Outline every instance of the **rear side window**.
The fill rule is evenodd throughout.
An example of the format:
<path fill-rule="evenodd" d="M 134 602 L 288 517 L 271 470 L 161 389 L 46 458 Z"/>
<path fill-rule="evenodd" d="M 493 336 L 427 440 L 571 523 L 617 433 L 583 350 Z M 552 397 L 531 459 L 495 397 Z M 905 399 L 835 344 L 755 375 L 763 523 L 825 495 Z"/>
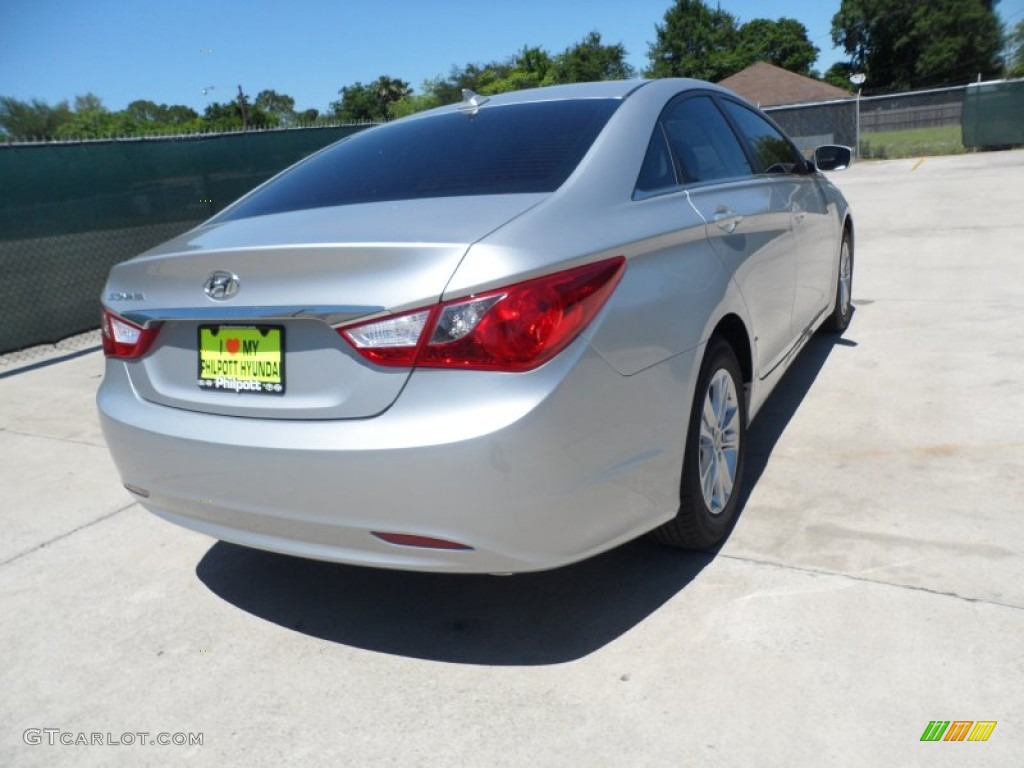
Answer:
<path fill-rule="evenodd" d="M 684 183 L 697 183 L 752 175 L 753 171 L 744 151 L 731 127 L 710 97 L 701 96 L 684 99 L 669 105 L 662 117 L 666 134 L 680 166 Z"/>
<path fill-rule="evenodd" d="M 620 103 L 617 99 L 583 99 L 487 107 L 474 112 L 456 112 L 420 118 L 367 130 L 333 146 L 297 166 L 221 216 L 221 221 L 281 212 L 358 203 L 438 197 L 547 192 L 557 189 L 572 173 Z"/>
<path fill-rule="evenodd" d="M 803 164 L 800 157 L 787 139 L 769 122 L 751 109 L 729 100 L 723 100 L 724 107 L 738 125 L 760 165 L 759 173 L 800 173 L 803 169 Z"/>
<path fill-rule="evenodd" d="M 659 123 L 655 127 L 636 186 L 636 191 L 642 196 L 650 195 L 679 186 L 669 147 L 662 128 Z"/>

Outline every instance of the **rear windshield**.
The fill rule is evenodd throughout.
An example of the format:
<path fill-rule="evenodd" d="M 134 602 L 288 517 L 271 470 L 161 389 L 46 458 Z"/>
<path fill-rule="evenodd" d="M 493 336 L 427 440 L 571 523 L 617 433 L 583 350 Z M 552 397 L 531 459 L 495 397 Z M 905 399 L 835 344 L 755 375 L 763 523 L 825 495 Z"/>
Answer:
<path fill-rule="evenodd" d="M 619 104 L 618 99 L 587 99 L 485 107 L 475 113 L 457 112 L 400 122 L 364 131 L 333 146 L 292 169 L 248 199 L 224 212 L 220 221 L 327 206 L 436 197 L 549 192 L 559 187 L 575 168 Z"/>

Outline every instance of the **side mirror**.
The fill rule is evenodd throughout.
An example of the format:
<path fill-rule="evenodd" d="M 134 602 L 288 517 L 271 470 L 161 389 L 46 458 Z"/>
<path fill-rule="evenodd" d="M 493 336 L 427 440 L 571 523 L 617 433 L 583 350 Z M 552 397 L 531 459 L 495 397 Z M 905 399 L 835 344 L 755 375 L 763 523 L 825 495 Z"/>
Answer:
<path fill-rule="evenodd" d="M 852 148 L 838 145 L 824 145 L 815 149 L 813 157 L 813 161 L 817 170 L 822 171 L 837 171 L 847 169 L 852 161 Z"/>

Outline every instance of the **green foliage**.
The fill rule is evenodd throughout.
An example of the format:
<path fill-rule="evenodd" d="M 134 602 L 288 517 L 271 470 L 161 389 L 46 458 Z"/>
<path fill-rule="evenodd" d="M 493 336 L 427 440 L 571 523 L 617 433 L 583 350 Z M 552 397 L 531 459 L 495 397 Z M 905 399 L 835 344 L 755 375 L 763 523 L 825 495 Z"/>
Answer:
<path fill-rule="evenodd" d="M 847 89 L 851 72 L 864 72 L 868 77 L 866 93 L 970 82 L 980 73 L 986 79 L 1001 74 L 1002 27 L 993 9 L 999 0 L 931 0 L 927 3 L 902 0 L 842 0 L 832 26 L 833 39 L 852 59 L 832 65 L 823 78 L 829 83 Z M 605 44 L 599 32 L 593 31 L 557 55 L 537 46 L 525 46 L 510 59 L 453 66 L 447 76 L 426 81 L 418 94 L 403 80 L 384 75 L 367 85 L 359 82 L 340 88 L 340 99 L 331 104 L 331 118 L 344 121 L 384 121 L 462 100 L 463 88 L 485 95 L 563 83 L 632 78 L 637 74 L 627 62 L 623 44 Z M 80 138 L 213 131 L 230 131 L 323 121 L 318 109 L 296 111 L 293 97 L 265 88 L 251 101 L 240 89 L 237 99 L 208 105 L 201 117 L 191 108 L 138 99 L 119 112 L 110 112 L 93 93 L 75 96 L 73 109 L 66 100 L 52 106 L 42 101 L 0 97 L 0 136 L 23 138 Z M 806 27 L 794 18 L 754 19 L 744 24 L 711 0 L 673 0 L 649 47 L 649 77 L 683 76 L 718 81 L 760 60 L 811 77 L 819 49 L 809 40 Z M 1005 39 L 1008 76 L 1024 78 L 1024 24 L 1022 20 Z"/>
<path fill-rule="evenodd" d="M 767 19 L 754 19 L 740 27 L 738 35 L 738 44 L 740 58 L 744 68 L 757 61 L 764 61 L 787 70 L 806 76 L 812 76 L 812 67 L 818 56 L 820 50 L 809 39 L 807 27 L 797 20 L 783 17 L 775 21 Z"/>
<path fill-rule="evenodd" d="M 470 63 L 461 68 L 453 66 L 446 80 L 436 80 L 428 83 L 426 92 L 435 95 L 441 104 L 455 103 L 462 100 L 462 90 L 467 89 L 482 94 L 490 94 L 512 90 L 509 83 L 515 71 L 514 59 L 505 62 L 495 61 L 483 64 Z M 533 81 L 532 73 L 524 70 L 523 79 L 527 81 Z"/>
<path fill-rule="evenodd" d="M 211 102 L 205 109 L 202 118 L 203 125 L 206 130 L 223 132 L 241 130 L 243 125 L 241 109 L 237 101 L 223 103 Z"/>
<path fill-rule="evenodd" d="M 550 83 L 571 83 L 635 78 L 635 70 L 625 61 L 627 53 L 622 44 L 604 45 L 599 32 L 591 31 L 582 41 L 569 47 L 550 62 L 547 71 L 551 73 Z"/>
<path fill-rule="evenodd" d="M 153 134 L 162 134 L 194 131 L 200 129 L 200 116 L 191 108 L 181 105 L 158 104 L 148 100 L 137 100 L 130 103 L 123 112 L 133 129 L 132 133 L 136 135 Z"/>
<path fill-rule="evenodd" d="M 423 94 L 412 94 L 401 99 L 391 103 L 388 108 L 388 117 L 391 119 L 398 119 L 413 114 L 440 106 L 441 104 L 437 97 L 430 93 Z"/>
<path fill-rule="evenodd" d="M 648 56 L 650 64 L 647 74 L 652 77 L 689 77 L 717 82 L 742 69 L 737 49 L 738 29 L 736 17 L 718 8 L 712 9 L 701 0 L 675 0 L 674 4 L 665 14 L 663 24 L 656 25 L 656 41 L 649 45 Z"/>
<path fill-rule="evenodd" d="M 331 104 L 330 118 L 346 122 L 379 121 L 399 118 L 438 106 L 461 101 L 463 88 L 485 95 L 562 83 L 629 78 L 637 74 L 627 62 L 623 44 L 604 45 L 600 33 L 593 31 L 555 56 L 543 48 L 526 46 L 508 60 L 453 66 L 448 76 L 425 81 L 421 93 L 415 93 L 405 81 L 385 75 L 370 83 L 357 82 L 339 89 L 339 99 Z M 293 97 L 269 89 L 261 90 L 253 101 L 240 89 L 235 100 L 208 103 L 202 116 L 182 104 L 169 106 L 144 99 L 133 101 L 121 112 L 110 112 L 93 93 L 76 97 L 74 111 L 64 101 L 54 107 L 38 101 L 27 103 L 0 96 L 0 135 L 47 138 L 99 138 L 108 136 L 195 132 L 201 131 L 220 132 L 318 122 L 324 119 L 316 108 L 297 112 Z"/>
<path fill-rule="evenodd" d="M 124 111 L 134 123 L 141 125 L 155 125 L 161 122 L 162 110 L 167 108 L 165 105 L 157 105 L 155 102 L 147 100 L 135 100 L 128 105 Z"/>
<path fill-rule="evenodd" d="M 1007 77 L 1012 78 L 1019 78 L 1024 77 L 1024 19 L 1017 24 L 1012 33 L 1008 36 L 1009 50 L 1009 58 Z"/>
<path fill-rule="evenodd" d="M 202 117 L 188 106 L 159 104 L 142 98 L 131 102 L 124 110 L 113 112 L 106 108 L 99 97 L 91 93 L 75 96 L 73 110 L 65 100 L 53 107 L 41 101 L 24 102 L 10 97 L 0 97 L 0 134 L 19 139 L 96 139 L 112 137 L 179 134 L 207 131 L 237 131 L 243 128 L 243 106 L 248 128 L 267 128 L 282 124 L 291 124 L 300 118 L 294 111 L 294 99 L 265 89 L 251 105 L 245 93 L 233 101 L 209 104 Z M 318 119 L 319 113 L 316 109 L 303 112 L 300 119 L 310 123 Z"/>
<path fill-rule="evenodd" d="M 519 53 L 508 62 L 493 62 L 481 68 L 467 67 L 468 72 L 464 71 L 460 80 L 473 84 L 461 86 L 479 93 L 489 95 L 548 85 L 553 82 L 553 69 L 554 63 L 550 55 L 542 48 L 525 46 Z M 457 100 L 461 100 L 461 88 L 459 88 Z"/>
<path fill-rule="evenodd" d="M 346 122 L 381 121 L 389 118 L 389 106 L 413 94 L 409 84 L 404 81 L 385 75 L 368 84 L 357 82 L 340 90 L 341 99 L 330 104 L 336 119 Z"/>
<path fill-rule="evenodd" d="M 233 101 L 221 103 L 212 101 L 205 109 L 201 122 L 202 130 L 221 132 L 246 130 L 251 128 L 262 129 L 274 127 L 278 124 L 278 116 L 269 114 L 260 104 L 253 104 L 239 86 L 238 95 Z"/>
<path fill-rule="evenodd" d="M 904 0 L 843 0 L 832 22 L 832 40 L 850 55 L 854 70 L 867 74 L 866 93 L 963 84 L 973 80 L 980 74 L 985 79 L 999 76 L 1003 70 L 999 54 L 1002 44 L 1002 27 L 993 7 L 998 0 L 931 0 L 926 3 L 909 3 Z"/>
<path fill-rule="evenodd" d="M 130 117 L 123 112 L 112 113 L 103 106 L 101 99 L 93 94 L 77 95 L 74 100 L 75 108 L 73 114 L 57 128 L 56 137 L 68 139 L 79 138 L 99 138 L 132 134 L 134 130 Z"/>
<path fill-rule="evenodd" d="M 851 89 L 852 85 L 849 78 L 856 72 L 851 63 L 839 61 L 833 64 L 825 73 L 822 79 L 830 84 L 847 90 Z"/>
<path fill-rule="evenodd" d="M 761 60 L 806 76 L 814 76 L 812 68 L 820 50 L 809 40 L 807 28 L 797 20 L 784 17 L 774 20 L 759 18 L 740 25 L 735 17 L 718 7 L 712 8 L 702 0 L 675 0 L 674 5 L 665 13 L 664 24 L 656 25 L 656 42 L 650 45 L 648 53 L 650 64 L 647 74 L 652 77 L 690 77 L 717 82 Z"/>
<path fill-rule="evenodd" d="M 99 97 L 90 92 L 83 95 L 76 95 L 74 99 L 74 109 L 75 113 L 103 112 L 107 111 Z"/>
<path fill-rule="evenodd" d="M 540 47 L 524 46 L 514 58 L 513 66 L 518 71 L 535 75 L 539 83 L 551 82 L 551 78 L 555 61 L 547 51 Z M 597 41 L 600 42 L 600 36 L 597 34 Z"/>
<path fill-rule="evenodd" d="M 269 122 L 275 125 L 290 125 L 296 121 L 297 117 L 294 109 L 296 101 L 291 97 L 272 90 L 263 90 L 258 93 L 254 102 L 254 108 L 263 114 L 267 116 Z"/>
<path fill-rule="evenodd" d="M 635 76 L 635 71 L 626 61 L 627 52 L 621 44 L 605 45 L 599 32 L 594 31 L 555 56 L 537 46 L 524 46 L 518 53 L 506 60 L 453 66 L 447 77 L 440 77 L 425 81 L 419 94 L 410 94 L 390 104 L 387 113 L 390 118 L 403 117 L 423 110 L 461 101 L 463 89 L 486 95 L 565 83 L 629 78 Z"/>
<path fill-rule="evenodd" d="M 52 138 L 56 136 L 58 128 L 70 118 L 72 113 L 67 101 L 62 101 L 53 107 L 42 101 L 34 99 L 29 102 L 22 101 L 11 97 L 0 97 L 0 132 L 7 136 L 18 138 Z"/>

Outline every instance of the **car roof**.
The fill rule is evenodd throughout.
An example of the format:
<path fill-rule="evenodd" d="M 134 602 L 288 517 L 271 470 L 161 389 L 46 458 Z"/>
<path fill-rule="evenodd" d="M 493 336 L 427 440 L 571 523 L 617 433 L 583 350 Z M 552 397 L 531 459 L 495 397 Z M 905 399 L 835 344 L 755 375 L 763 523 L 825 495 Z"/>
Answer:
<path fill-rule="evenodd" d="M 535 101 L 564 100 L 586 98 L 624 98 L 637 89 L 651 82 L 647 80 L 634 79 L 630 80 L 602 81 L 555 85 L 544 87 L 519 90 L 490 96 L 482 96 L 497 104 L 519 103 Z"/>
<path fill-rule="evenodd" d="M 639 79 L 590 82 L 557 85 L 515 91 L 493 95 L 476 94 L 476 104 L 465 101 L 440 107 L 413 115 L 408 118 L 476 108 L 485 109 L 490 107 L 549 101 L 599 98 L 604 99 L 624 99 L 642 88 L 676 93 L 689 89 L 708 89 L 726 93 L 732 93 L 713 84 L 699 80 L 682 78 L 667 78 L 655 80 Z"/>

